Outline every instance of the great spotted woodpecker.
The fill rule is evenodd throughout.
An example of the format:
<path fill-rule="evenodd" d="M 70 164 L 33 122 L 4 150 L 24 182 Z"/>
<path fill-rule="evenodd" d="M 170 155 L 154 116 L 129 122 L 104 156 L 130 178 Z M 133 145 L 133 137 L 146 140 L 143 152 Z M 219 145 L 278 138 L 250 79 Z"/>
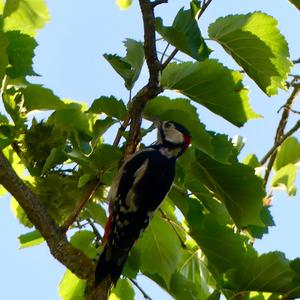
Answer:
<path fill-rule="evenodd" d="M 100 256 L 96 269 L 95 278 L 95 284 L 96 286 L 109 276 L 111 280 L 115 285 L 121 274 L 131 248 L 140 235 L 148 225 L 152 215 L 159 206 L 167 194 L 174 180 L 176 159 L 187 149 L 191 141 L 190 135 L 187 129 L 175 122 L 169 121 L 159 123 L 156 143 L 136 153 L 127 161 L 121 167 L 109 193 L 110 205 L 110 215 L 107 222 L 103 239 L 104 245 L 104 249 Z"/>

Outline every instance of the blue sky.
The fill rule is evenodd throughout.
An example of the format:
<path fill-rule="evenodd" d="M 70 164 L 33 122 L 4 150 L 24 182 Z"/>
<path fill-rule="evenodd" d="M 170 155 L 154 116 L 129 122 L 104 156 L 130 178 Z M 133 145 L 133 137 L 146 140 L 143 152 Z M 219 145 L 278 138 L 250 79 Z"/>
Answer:
<path fill-rule="evenodd" d="M 52 18 L 45 28 L 39 33 L 37 38 L 39 45 L 36 51 L 34 70 L 42 76 L 30 81 L 40 83 L 49 88 L 60 97 L 90 103 L 101 95 L 114 95 L 119 98 L 127 99 L 128 95 L 122 81 L 102 57 L 102 53 L 112 53 L 125 54 L 121 43 L 126 38 L 142 39 L 142 25 L 136 0 L 132 8 L 121 12 L 112 0 L 69 0 L 61 1 L 47 0 Z M 22 250 L 18 250 L 17 236 L 28 231 L 11 215 L 9 197 L 5 197 L 0 200 L 0 228 L 2 228 L 2 239 L 0 249 L 1 276 L 0 274 L 1 293 L 0 298 L 8 300 L 22 299 L 27 300 L 58 300 L 57 287 L 65 268 L 52 258 L 45 245 Z M 268 98 L 247 78 L 246 83 L 250 88 L 251 104 L 255 111 L 264 116 L 261 120 L 250 121 L 241 130 L 204 109 L 199 109 L 200 119 L 206 124 L 208 129 L 228 134 L 232 136 L 237 134 L 245 137 L 247 142 L 241 157 L 251 152 L 261 157 L 272 146 L 274 134 L 279 117 L 276 112 L 289 95 L 281 91 L 277 97 Z M 300 57 L 300 44 L 298 40 L 298 30 L 296 24 L 300 24 L 300 13 L 285 0 L 214 0 L 199 23 L 204 37 L 208 25 L 218 17 L 230 14 L 245 13 L 259 10 L 267 13 L 279 20 L 279 28 L 288 41 L 292 60 Z M 284 251 L 289 259 L 300 256 L 300 236 L 298 232 L 300 225 L 298 214 L 300 207 L 299 195 L 288 199 L 284 192 L 277 192 L 273 202 L 272 213 L 277 226 L 270 230 L 270 234 L 255 243 L 260 253 L 275 250 Z M 158 6 L 157 14 L 163 16 L 165 24 L 170 24 L 177 10 L 184 5 L 188 5 L 188 1 L 178 0 L 169 0 L 169 4 Z M 229 67 L 238 68 L 224 51 L 214 43 L 208 41 L 211 48 L 216 49 L 212 55 Z M 143 280 L 142 285 L 154 299 L 170 299 L 154 286 Z M 138 88 L 146 78 L 146 70 L 143 70 L 142 82 L 135 87 Z M 139 293 L 135 299 L 144 299 Z M 300 138 L 299 132 L 295 135 Z"/>

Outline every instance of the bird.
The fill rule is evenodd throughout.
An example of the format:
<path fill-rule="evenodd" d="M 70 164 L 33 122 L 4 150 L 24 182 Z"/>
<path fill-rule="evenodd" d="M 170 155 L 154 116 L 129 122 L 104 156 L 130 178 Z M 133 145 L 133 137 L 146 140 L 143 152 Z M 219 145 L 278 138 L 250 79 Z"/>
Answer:
<path fill-rule="evenodd" d="M 157 124 L 157 141 L 153 144 L 133 154 L 120 168 L 114 180 L 108 195 L 110 203 L 109 208 L 110 213 L 104 230 L 103 241 L 104 248 L 97 262 L 95 273 L 95 287 L 108 278 L 115 285 L 120 277 L 130 251 L 136 241 L 149 224 L 153 215 L 163 201 L 170 189 L 174 180 L 175 174 L 175 167 L 177 158 L 181 156 L 189 146 L 191 142 L 191 136 L 189 132 L 185 127 L 178 123 L 173 121 L 161 121 Z"/>

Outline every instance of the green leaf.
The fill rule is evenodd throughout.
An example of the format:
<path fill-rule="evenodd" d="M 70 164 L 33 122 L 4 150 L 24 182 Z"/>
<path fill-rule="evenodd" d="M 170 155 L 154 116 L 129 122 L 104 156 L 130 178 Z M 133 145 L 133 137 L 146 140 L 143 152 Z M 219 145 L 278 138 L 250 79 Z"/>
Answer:
<path fill-rule="evenodd" d="M 172 25 L 173 26 L 164 26 L 161 18 L 156 18 L 156 29 L 159 33 L 167 42 L 171 44 L 179 50 L 199 61 L 206 59 L 209 55 L 210 51 L 201 35 L 196 19 L 191 10 L 184 10 L 182 7 L 177 14 Z"/>
<path fill-rule="evenodd" d="M 123 101 L 122 100 L 118 100 L 113 96 L 108 97 L 104 96 L 103 96 L 99 98 L 95 100 L 94 100 L 91 106 L 88 111 L 90 113 L 94 113 L 98 114 L 105 113 L 106 115 L 114 117 L 120 120 L 124 120 L 126 117 L 127 113 L 127 109 Z"/>
<path fill-rule="evenodd" d="M 138 242 L 138 246 L 141 254 L 140 259 L 140 267 L 142 272 L 153 274 L 157 274 L 161 276 L 164 280 L 166 285 L 169 286 L 171 278 L 179 262 L 181 254 L 181 248 L 180 243 L 176 234 L 171 226 L 164 220 L 155 215 L 153 219 L 147 228 L 143 236 Z"/>
<path fill-rule="evenodd" d="M 296 138 L 294 137 L 288 137 L 284 142 L 279 148 L 274 164 L 274 168 L 276 172 L 277 171 L 281 168 L 289 164 L 295 164 L 299 162 L 300 160 L 300 144 Z"/>
<path fill-rule="evenodd" d="M 249 104 L 248 93 L 247 89 L 242 85 L 242 76 L 239 72 L 230 70 L 215 60 L 206 60 L 202 62 L 187 62 L 178 64 L 174 63 L 168 65 L 162 74 L 161 82 L 164 88 L 174 90 L 188 97 L 237 126 L 241 126 L 250 119 L 260 117 L 252 109 Z"/>
<path fill-rule="evenodd" d="M 11 209 L 15 217 L 19 220 L 20 224 L 22 224 L 27 227 L 30 228 L 34 227 L 33 226 L 33 225 L 28 218 L 25 212 L 21 206 L 19 204 L 13 196 L 11 199 Z"/>
<path fill-rule="evenodd" d="M 18 238 L 20 245 L 20 247 L 21 249 L 38 245 L 44 242 L 45 241 L 41 234 L 38 230 L 34 230 L 25 234 L 20 235 Z"/>
<path fill-rule="evenodd" d="M 94 148 L 97 144 L 99 141 L 101 144 L 102 140 L 101 137 L 110 127 L 116 123 L 118 122 L 110 117 L 106 117 L 105 119 L 97 120 L 96 121 L 93 127 L 93 138 L 91 142 L 91 143 Z"/>
<path fill-rule="evenodd" d="M 243 160 L 243 164 L 245 164 L 253 168 L 256 168 L 260 166 L 262 164 L 260 164 L 258 159 L 256 155 L 254 154 L 250 154 Z"/>
<path fill-rule="evenodd" d="M 217 270 L 222 273 L 234 268 L 241 263 L 242 263 L 245 257 L 253 255 L 256 251 L 254 249 L 247 245 L 247 238 L 234 233 L 233 229 L 217 223 L 213 215 L 206 215 L 205 217 L 196 219 L 195 215 L 192 220 L 189 215 L 187 220 L 190 226 L 190 234 L 197 243 L 205 255 L 210 263 L 212 263 Z"/>
<path fill-rule="evenodd" d="M 135 293 L 131 283 L 130 283 L 128 279 L 120 279 L 119 281 L 118 279 L 117 285 L 113 288 L 109 297 L 108 300 L 134 300 Z"/>
<path fill-rule="evenodd" d="M 94 150 L 90 157 L 91 161 L 98 170 L 107 170 L 114 169 L 117 167 L 122 155 L 120 149 L 117 147 L 106 144 L 101 144 L 99 147 Z"/>
<path fill-rule="evenodd" d="M 130 91 L 133 87 L 140 74 L 141 69 L 143 65 L 144 59 L 144 51 L 143 44 L 132 39 L 127 39 L 124 43 L 126 50 L 126 57 L 121 57 L 117 55 L 108 54 L 104 54 L 104 58 L 108 61 L 118 74 L 124 79 L 126 88 Z"/>
<path fill-rule="evenodd" d="M 208 30 L 210 38 L 218 42 L 233 58 L 257 84 L 268 96 L 277 94 L 278 87 L 285 89 L 285 81 L 292 65 L 289 59 L 289 52 L 287 43 L 277 28 L 278 21 L 269 15 L 259 12 L 255 12 L 244 15 L 232 15 L 220 18 L 211 25 Z"/>
<path fill-rule="evenodd" d="M 6 66 L 8 65 L 9 61 L 8 62 L 7 48 L 9 43 L 5 34 L 1 31 L 0 32 L 0 82 L 2 83 L 6 70 Z M 0 22 L 2 22 L 2 18 L 0 16 Z"/>
<path fill-rule="evenodd" d="M 80 188 L 84 186 L 89 182 L 95 178 L 96 176 L 96 174 L 94 173 L 87 173 L 81 176 L 80 177 L 78 181 L 78 188 Z"/>
<path fill-rule="evenodd" d="M 25 34 L 31 35 L 31 36 L 35 35 L 37 30 L 42 28 L 49 19 L 49 15 L 47 6 L 45 0 L 34 0 L 36 1 L 28 0 L 7 0 L 5 4 L 4 11 L 4 30 L 7 31 L 17 30 Z"/>
<path fill-rule="evenodd" d="M 249 225 L 265 226 L 260 217 L 262 206 L 262 201 L 265 194 L 262 180 L 254 174 L 254 170 L 246 165 L 235 162 L 230 165 L 222 164 L 197 151 L 196 160 L 189 169 L 185 184 L 188 189 L 192 191 L 197 188 L 198 185 L 203 185 L 205 188 L 213 193 L 215 197 L 225 203 L 227 209 L 229 213 L 238 227 L 243 228 Z"/>
<path fill-rule="evenodd" d="M 12 78 L 24 77 L 28 75 L 32 76 L 37 75 L 34 71 L 32 67 L 33 63 L 34 51 L 38 44 L 35 39 L 28 35 L 20 33 L 19 31 L 8 31 L 6 34 L 9 44 L 7 48 L 7 52 L 9 60 L 10 65 L 7 69 L 7 74 Z"/>
<path fill-rule="evenodd" d="M 102 206 L 94 202 L 89 202 L 91 203 L 88 203 L 85 209 L 90 217 L 96 222 L 102 226 L 103 227 L 105 227 L 107 220 L 106 212 Z"/>
<path fill-rule="evenodd" d="M 65 103 L 58 98 L 51 90 L 38 85 L 34 85 L 32 84 L 23 89 L 21 89 L 24 99 L 24 104 L 28 112 L 34 110 L 55 110 L 62 109 L 65 107 Z"/>
<path fill-rule="evenodd" d="M 288 294 L 289 297 L 294 298 L 300 297 L 300 290 L 299 286 L 300 282 L 296 277 L 296 272 L 291 269 L 290 262 L 286 259 L 284 254 L 280 252 L 271 252 L 257 257 L 257 256 L 248 257 L 241 266 L 234 268 L 236 269 L 228 273 L 228 275 L 230 282 L 234 287 L 236 291 L 259 291 L 283 294 Z"/>
<path fill-rule="evenodd" d="M 299 11 L 300 9 L 300 0 L 289 0 L 289 2 L 293 4 Z"/>
<path fill-rule="evenodd" d="M 61 147 L 56 147 L 51 149 L 51 151 L 44 164 L 42 170 L 42 174 L 44 174 L 48 172 L 49 170 L 57 165 L 61 164 L 65 161 L 66 161 L 68 157 L 67 156 L 63 150 L 64 150 L 65 146 L 59 146 Z"/>
<path fill-rule="evenodd" d="M 93 232 L 85 230 L 80 230 L 82 231 L 78 231 L 71 237 L 70 242 L 74 247 L 80 250 L 86 255 L 90 258 L 94 258 L 97 256 L 97 252 L 96 248 L 92 244 L 95 238 L 95 234 Z"/>
<path fill-rule="evenodd" d="M 184 250 L 181 261 L 179 267 L 180 274 L 184 275 L 184 277 L 190 281 L 190 288 L 194 285 L 193 292 L 196 293 L 197 297 L 196 299 L 207 299 L 210 293 L 208 283 L 210 275 L 205 264 L 203 255 L 197 247 L 193 247 L 192 249 L 188 249 Z M 172 279 L 174 281 L 174 275 Z M 177 297 L 178 299 L 178 294 Z"/>
<path fill-rule="evenodd" d="M 272 179 L 272 187 L 286 190 L 289 195 L 291 196 L 295 196 L 296 194 L 296 188 L 295 183 L 297 170 L 297 166 L 293 164 L 288 164 L 281 168 L 277 171 Z"/>
<path fill-rule="evenodd" d="M 116 0 L 116 2 L 119 8 L 122 10 L 128 9 L 132 4 L 132 0 Z"/>
<path fill-rule="evenodd" d="M 59 285 L 58 291 L 60 296 L 62 300 L 84 300 L 85 298 L 85 291 L 86 285 L 85 281 L 84 281 L 80 279 L 70 271 L 68 270 L 67 269 Z"/>

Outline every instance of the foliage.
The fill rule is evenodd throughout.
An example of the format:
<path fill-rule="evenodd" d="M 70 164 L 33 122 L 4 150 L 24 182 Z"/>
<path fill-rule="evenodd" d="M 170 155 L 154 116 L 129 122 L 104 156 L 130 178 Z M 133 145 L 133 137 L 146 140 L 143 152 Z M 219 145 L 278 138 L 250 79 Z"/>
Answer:
<path fill-rule="evenodd" d="M 270 204 L 268 180 L 268 172 L 273 171 L 271 189 L 282 188 L 291 196 L 296 194 L 295 179 L 300 158 L 300 145 L 297 138 L 283 134 L 275 142 L 275 149 L 271 154 L 274 159 L 263 174 L 261 170 L 270 157 L 262 163 L 251 153 L 242 163 L 239 159 L 240 148 L 231 137 L 207 130 L 198 113 L 198 108 L 206 108 L 220 117 L 220 122 L 228 121 L 239 128 L 252 119 L 260 117 L 250 106 L 249 92 L 243 81 L 246 73 L 266 95 L 273 96 L 280 89 L 300 89 L 297 80 L 285 85 L 292 65 L 286 40 L 277 27 L 277 20 L 261 12 L 220 17 L 208 27 L 209 38 L 219 43 L 238 65 L 235 70 L 229 69 L 219 60 L 209 58 L 211 52 L 198 26 L 197 19 L 206 9 L 196 1 L 192 1 L 190 9 L 180 9 L 171 26 L 166 26 L 162 18 L 153 19 L 157 32 L 163 40 L 185 54 L 186 61 L 163 64 L 160 84 L 164 90 L 171 90 L 181 94 L 181 98 L 172 97 L 165 93 L 147 101 L 143 113 L 144 120 L 174 120 L 188 127 L 193 138 L 193 144 L 178 163 L 175 183 L 167 198 L 142 237 L 132 249 L 121 279 L 110 295 L 110 300 L 135 299 L 131 280 L 141 273 L 154 281 L 176 299 L 220 299 L 221 294 L 228 299 L 275 299 L 282 297 L 300 297 L 299 281 L 300 275 L 299 260 L 289 261 L 282 252 L 274 252 L 258 255 L 253 246 L 254 238 L 261 238 L 274 223 L 268 208 Z M 16 172 L 38 197 L 57 224 L 63 225 L 86 194 L 93 182 L 97 181 L 97 188 L 73 225 L 71 244 L 93 259 L 100 253 L 98 228 L 104 228 L 107 218 L 107 192 L 117 171 L 124 147 L 130 136 L 126 121 L 135 104 L 134 99 L 124 100 L 112 95 L 101 95 L 90 105 L 60 98 L 50 89 L 29 82 L 28 76 L 37 76 L 32 65 L 36 46 L 35 33 L 50 19 L 44 0 L 8 0 L 1 6 L 0 39 L 0 79 L 2 83 L 1 93 L 5 110 L 0 115 L 0 149 L 8 159 Z M 128 39 L 124 42 L 126 57 L 104 53 L 104 58 L 122 78 L 126 89 L 131 91 L 138 80 L 145 60 L 143 42 Z M 67 270 L 59 286 L 59 294 L 62 299 L 84 299 L 86 283 Z M 45 240 L 38 230 L 31 230 L 19 237 L 21 248 L 38 245 Z M 125 128 L 120 129 L 124 144 L 106 144 L 103 136 L 106 132 L 114 134 L 114 125 L 121 122 Z M 16 199 L 12 199 L 12 212 L 25 227 L 32 228 L 32 223 Z M 47 111 L 47 117 L 41 121 L 29 115 L 37 111 Z M 129 8 L 131 1 L 116 1 L 121 9 Z M 145 121 L 142 125 L 142 134 L 152 131 L 153 127 L 147 128 Z M 299 1 L 289 1 L 299 9 Z M 0 196 L 7 191 L 0 186 Z M 284 131 L 283 122 L 278 125 Z"/>

